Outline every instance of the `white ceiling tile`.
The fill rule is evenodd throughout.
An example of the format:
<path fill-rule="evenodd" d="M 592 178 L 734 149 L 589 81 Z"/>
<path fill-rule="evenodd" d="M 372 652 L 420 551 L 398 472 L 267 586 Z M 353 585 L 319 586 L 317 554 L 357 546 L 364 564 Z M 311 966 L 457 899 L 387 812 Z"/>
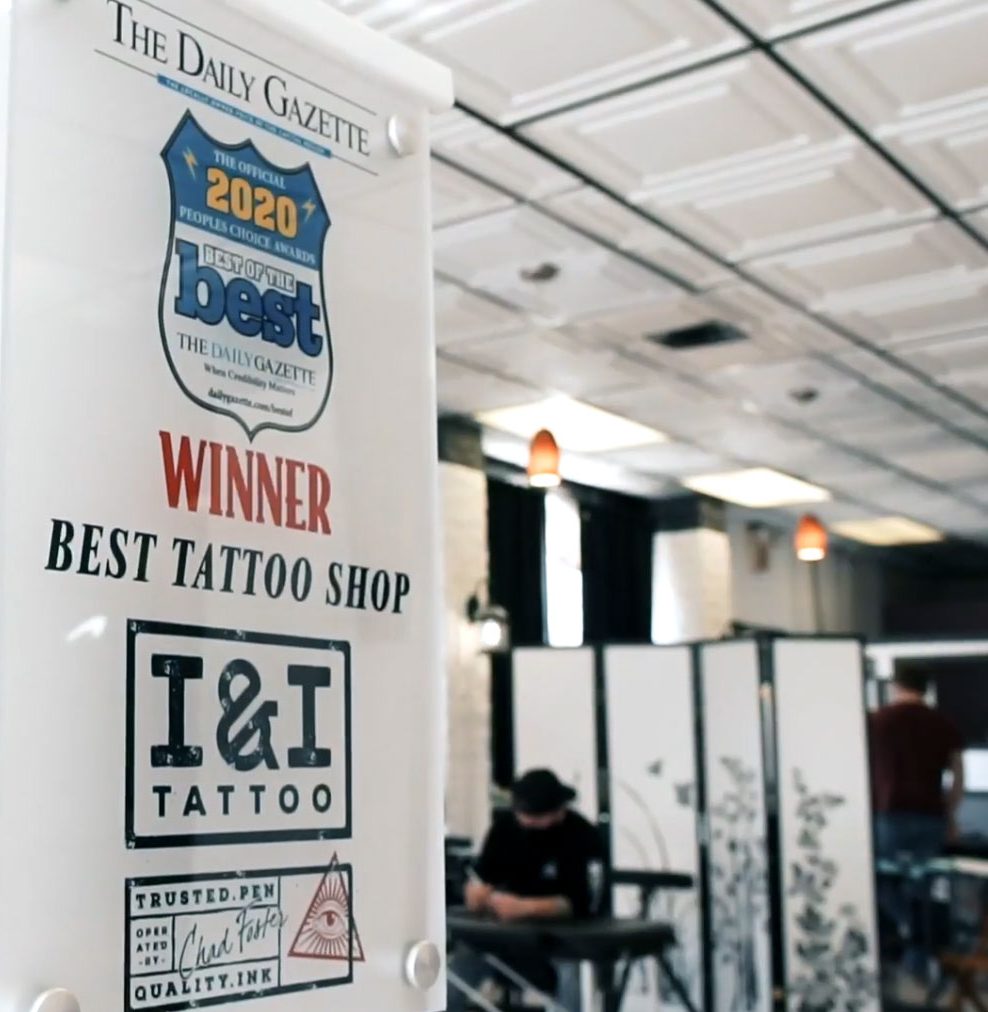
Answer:
<path fill-rule="evenodd" d="M 976 229 L 988 240 L 988 208 L 982 208 L 966 216 L 966 221 Z"/>
<path fill-rule="evenodd" d="M 597 0 L 580 4 L 578 16 L 572 0 L 420 0 L 416 2 L 361 4 L 354 12 L 452 69 L 458 96 L 465 103 L 502 122 L 509 123 L 635 83 L 741 47 L 745 40 L 699 0 L 683 0 L 658 6 L 651 0 Z"/>
<path fill-rule="evenodd" d="M 731 0 L 731 11 L 765 38 L 776 38 L 781 35 L 803 30 L 836 18 L 867 10 L 884 0 L 783 0 Z"/>
<path fill-rule="evenodd" d="M 618 307 L 643 302 L 660 295 L 679 291 L 655 273 L 603 248 L 596 243 L 530 207 L 523 206 L 435 231 L 435 260 L 437 269 L 476 288 L 493 294 L 532 313 L 561 322 Z M 551 281 L 527 281 L 521 273 L 546 264 L 553 264 L 559 272 Z"/>
<path fill-rule="evenodd" d="M 721 370 L 710 378 L 717 386 L 737 398 L 750 401 L 769 412 L 811 423 L 820 416 L 843 412 L 859 388 L 853 379 L 818 360 L 801 358 L 782 362 L 764 363 L 753 366 L 738 366 Z M 809 402 L 800 402 L 793 394 L 810 389 L 816 391 L 816 398 Z"/>
<path fill-rule="evenodd" d="M 741 174 L 769 172 L 783 160 L 804 153 L 815 145 L 840 138 L 844 132 L 835 119 L 763 55 L 746 55 L 703 70 L 694 72 L 543 121 L 524 130 L 543 144 L 635 201 L 660 194 L 670 196 L 680 189 L 693 191 L 701 185 L 712 190 L 729 184 Z"/>
<path fill-rule="evenodd" d="M 958 491 L 965 495 L 976 499 L 988 506 L 988 478 L 980 478 L 973 482 L 959 484 Z"/>
<path fill-rule="evenodd" d="M 781 291 L 820 312 L 869 302 L 885 293 L 893 294 L 899 289 L 909 290 L 920 277 L 928 280 L 960 277 L 972 270 L 988 268 L 988 251 L 953 223 L 943 220 L 872 234 L 763 258 L 746 264 L 746 270 Z"/>
<path fill-rule="evenodd" d="M 434 159 L 431 165 L 433 226 L 440 226 L 482 215 L 512 206 L 514 201 L 497 190 L 478 181 L 471 176 Z"/>
<path fill-rule="evenodd" d="M 640 365 L 621 356 L 617 351 L 589 335 L 559 331 L 533 331 L 451 346 L 447 351 L 458 360 L 470 365 L 504 374 L 522 376 L 529 382 L 576 397 L 585 397 L 631 387 L 642 386 L 650 373 Z"/>
<path fill-rule="evenodd" d="M 445 413 L 470 414 L 528 403 L 538 400 L 542 395 L 540 391 L 518 383 L 511 382 L 449 360 L 440 354 L 437 361 L 437 390 L 439 411 Z"/>
<path fill-rule="evenodd" d="M 918 368 L 947 384 L 969 382 L 975 379 L 988 380 L 988 306 L 986 306 L 983 328 L 926 340 L 897 349 L 897 355 Z"/>
<path fill-rule="evenodd" d="M 965 443 L 945 433 L 935 446 L 919 452 L 897 454 L 892 457 L 894 463 L 910 471 L 944 484 L 975 480 L 988 471 L 988 451 L 974 445 Z"/>
<path fill-rule="evenodd" d="M 984 39 L 988 36 L 988 5 L 982 0 L 930 0 L 903 5 L 785 44 L 782 52 L 869 131 L 955 206 L 971 206 L 988 201 L 988 85 L 985 75 Z"/>
<path fill-rule="evenodd" d="M 819 452 L 822 445 L 818 440 L 804 436 L 769 419 L 739 413 L 732 419 L 728 420 L 715 431 L 704 433 L 704 445 L 730 456 L 755 464 L 770 466 L 798 477 L 806 477 L 807 464 Z"/>
<path fill-rule="evenodd" d="M 647 387 L 632 389 L 596 396 L 591 400 L 598 406 L 680 438 L 697 437 L 710 430 L 716 430 L 732 419 L 736 421 L 737 414 L 728 401 L 714 393 L 684 382 L 671 375 L 654 376 Z"/>
<path fill-rule="evenodd" d="M 732 462 L 694 446 L 671 442 L 615 452 L 609 455 L 614 460 L 639 471 L 676 478 L 707 473 L 714 473 L 729 469 L 733 466 Z"/>
<path fill-rule="evenodd" d="M 456 285 L 437 282 L 435 289 L 436 323 L 437 342 L 440 346 L 454 342 L 483 338 L 520 330 L 529 325 L 526 318 L 491 301 L 464 290 Z"/>
<path fill-rule="evenodd" d="M 829 314 L 862 336 L 883 344 L 901 344 L 949 334 L 983 329 L 988 318 L 988 271 L 945 277 L 934 276 L 917 279 L 911 286 L 899 286 L 873 294 L 867 303 L 833 309 Z"/>
<path fill-rule="evenodd" d="M 622 249 L 627 250 L 684 279 L 699 288 L 708 288 L 734 278 L 733 273 L 711 258 L 704 255 L 670 233 L 656 226 L 601 192 L 586 187 L 558 196 L 546 202 L 546 206 L 575 225 L 597 235 Z"/>
<path fill-rule="evenodd" d="M 809 353 L 823 354 L 846 350 L 849 342 L 828 327 L 791 307 L 750 283 L 740 282 L 733 285 L 720 287 L 702 297 L 717 317 L 734 323 L 766 345 L 775 348 L 777 357 L 797 356 Z"/>
<path fill-rule="evenodd" d="M 696 296 L 681 296 L 653 301 L 634 307 L 599 314 L 592 319 L 629 350 L 653 363 L 669 369 L 705 376 L 732 366 L 752 365 L 802 356 L 808 351 L 821 351 L 837 339 L 814 323 L 801 317 L 752 286 L 737 285 L 718 289 Z M 712 321 L 727 323 L 738 327 L 746 336 L 746 340 L 690 349 L 669 349 L 646 339 L 650 336 Z"/>
<path fill-rule="evenodd" d="M 461 111 L 453 110 L 432 119 L 431 136 L 433 148 L 460 166 L 511 191 L 523 199 L 532 200 L 544 198 L 580 186 L 579 180 L 527 148 Z"/>
<path fill-rule="evenodd" d="M 935 210 L 918 192 L 861 143 L 849 135 L 834 142 L 818 145 L 756 173 L 744 173 L 711 186 L 700 179 L 693 188 L 679 187 L 672 191 L 662 191 L 641 200 L 645 207 L 731 261 L 742 261 L 776 250 L 803 246 L 897 223 L 931 217 Z"/>
<path fill-rule="evenodd" d="M 740 260 L 775 250 L 932 215 L 933 207 L 861 142 L 845 132 L 837 121 L 764 55 L 749 55 L 535 125 L 534 137 L 727 259 Z"/>

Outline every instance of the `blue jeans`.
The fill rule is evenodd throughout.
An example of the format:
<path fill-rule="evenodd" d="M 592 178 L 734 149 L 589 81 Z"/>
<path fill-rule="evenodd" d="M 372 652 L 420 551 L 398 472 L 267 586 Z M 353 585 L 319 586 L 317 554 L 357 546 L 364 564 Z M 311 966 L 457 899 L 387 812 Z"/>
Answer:
<path fill-rule="evenodd" d="M 553 969 L 556 977 L 555 1000 L 568 1012 L 581 1012 L 582 1000 L 579 964 L 570 962 L 554 964 L 535 962 L 528 966 L 514 960 L 504 960 L 513 969 L 541 989 L 552 990 L 547 978 L 551 978 Z M 506 981 L 481 955 L 462 946 L 455 951 L 449 962 L 449 970 L 472 989 L 479 989 L 485 981 L 494 979 L 500 983 Z M 448 986 L 447 1012 L 464 1012 L 471 1007 L 469 999 L 450 982 Z"/>
<path fill-rule="evenodd" d="M 875 835 L 876 857 L 880 860 L 900 864 L 902 877 L 881 879 L 878 896 L 880 912 L 888 928 L 905 947 L 906 966 L 919 975 L 924 975 L 930 955 L 924 944 L 923 913 L 926 906 L 928 883 L 924 877 L 912 877 L 909 873 L 943 854 L 947 840 L 947 820 L 940 816 L 906 813 L 880 813 L 875 818 Z"/>

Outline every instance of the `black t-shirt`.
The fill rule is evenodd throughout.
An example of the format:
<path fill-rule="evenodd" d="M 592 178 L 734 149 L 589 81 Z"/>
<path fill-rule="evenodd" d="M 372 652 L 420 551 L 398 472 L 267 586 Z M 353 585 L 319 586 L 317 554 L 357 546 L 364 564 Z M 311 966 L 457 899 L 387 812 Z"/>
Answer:
<path fill-rule="evenodd" d="M 577 813 L 568 810 L 564 820 L 552 828 L 535 830 L 522 827 L 513 814 L 506 814 L 497 820 L 488 833 L 476 869 L 478 876 L 486 883 L 496 889 L 526 898 L 564 897 L 570 902 L 575 916 L 589 915 L 591 902 L 589 875 L 589 864 L 602 858 L 602 843 L 598 830 Z"/>

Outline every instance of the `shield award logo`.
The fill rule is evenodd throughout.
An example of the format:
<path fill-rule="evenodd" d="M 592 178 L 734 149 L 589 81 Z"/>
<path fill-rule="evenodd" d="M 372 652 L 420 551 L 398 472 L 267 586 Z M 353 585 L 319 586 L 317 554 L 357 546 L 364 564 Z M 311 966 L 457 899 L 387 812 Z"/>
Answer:
<path fill-rule="evenodd" d="M 264 428 L 298 433 L 316 424 L 328 401 L 333 375 L 333 357 L 324 276 L 324 246 L 331 222 L 310 165 L 287 169 L 266 159 L 250 140 L 231 146 L 213 139 L 188 112 L 162 152 L 170 183 L 172 215 L 159 309 L 161 337 L 168 362 L 181 389 L 202 408 L 235 418 L 251 439 Z"/>

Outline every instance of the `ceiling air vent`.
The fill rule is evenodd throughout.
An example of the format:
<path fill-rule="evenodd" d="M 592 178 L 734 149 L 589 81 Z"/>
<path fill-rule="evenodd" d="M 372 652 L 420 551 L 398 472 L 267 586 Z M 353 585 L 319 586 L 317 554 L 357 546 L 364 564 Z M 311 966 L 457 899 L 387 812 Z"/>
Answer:
<path fill-rule="evenodd" d="M 747 340 L 747 335 L 732 325 L 716 321 L 709 321 L 699 324 L 667 332 L 657 332 L 646 335 L 647 340 L 673 350 L 689 350 Z"/>

